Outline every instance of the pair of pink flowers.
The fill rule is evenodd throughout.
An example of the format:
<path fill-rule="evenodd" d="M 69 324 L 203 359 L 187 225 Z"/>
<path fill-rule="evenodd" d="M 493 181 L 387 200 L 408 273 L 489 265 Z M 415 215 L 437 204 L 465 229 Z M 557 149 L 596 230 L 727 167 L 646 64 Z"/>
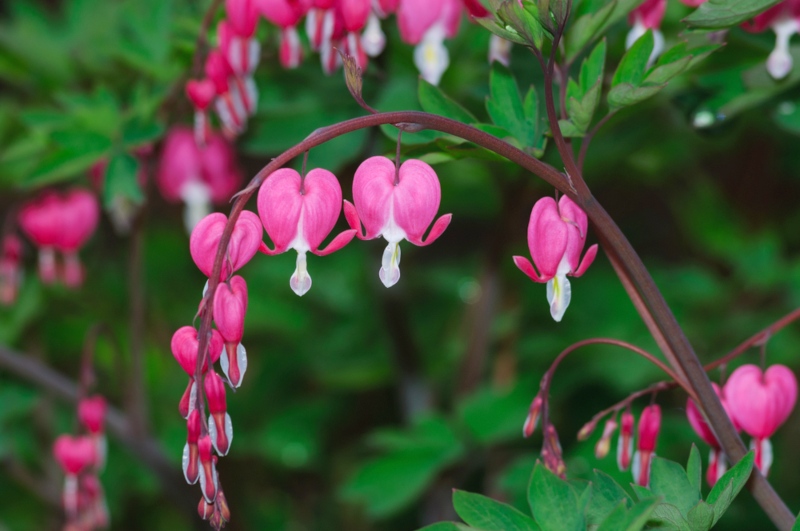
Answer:
<path fill-rule="evenodd" d="M 723 389 L 712 383 L 723 405 L 737 430 L 742 430 L 752 437 L 751 448 L 755 450 L 755 463 L 764 475 L 768 475 L 773 459 L 773 454 L 770 438 L 791 414 L 797 399 L 798 389 L 797 379 L 792 371 L 784 365 L 773 365 L 765 371 L 749 363 L 738 368 L 730 375 Z M 694 402 L 688 398 L 687 403 L 687 417 L 694 430 L 711 448 L 707 478 L 708 483 L 712 485 L 724 474 L 726 466 L 725 456 L 715 435 L 708 425 Z"/>
<path fill-rule="evenodd" d="M 18 223 L 25 234 L 39 249 L 39 276 L 44 283 L 51 284 L 60 278 L 68 287 L 76 287 L 82 284 L 85 275 L 84 270 L 77 253 L 95 231 L 99 218 L 99 207 L 96 197 L 90 192 L 83 189 L 74 189 L 62 195 L 53 191 L 42 192 L 38 197 L 23 204 L 18 215 Z M 64 259 L 63 267 L 58 265 L 56 252 L 63 253 Z"/>
<path fill-rule="evenodd" d="M 621 415 L 617 448 L 617 462 L 620 470 L 627 470 L 630 466 L 635 482 L 639 485 L 648 486 L 650 477 L 650 470 L 656 446 L 661 424 L 661 408 L 656 404 L 652 404 L 644 408 L 639 419 L 635 452 L 634 448 L 634 438 L 635 418 L 630 409 L 626 409 Z M 601 458 L 607 455 L 610 445 L 610 439 L 617 427 L 616 421 L 612 418 L 607 421 L 602 435 L 595 449 L 596 457 Z"/>
<path fill-rule="evenodd" d="M 341 187 L 333 174 L 323 169 L 313 169 L 304 177 L 290 169 L 277 170 L 262 186 L 258 196 L 258 211 L 267 233 L 274 242 L 275 248 L 266 250 L 266 254 L 278 254 L 294 248 L 298 254 L 296 269 L 290 280 L 290 285 L 297 295 L 304 295 L 311 286 L 311 278 L 307 270 L 306 253 L 310 252 L 322 256 L 342 248 L 355 237 L 366 240 L 384 236 L 388 244 L 383 256 L 379 277 L 386 287 L 394 285 L 400 278 L 400 242 L 404 239 L 418 246 L 428 245 L 438 238 L 450 222 L 451 215 L 442 216 L 434 224 L 427 239 L 423 239 L 424 233 L 433 220 L 439 207 L 441 192 L 438 177 L 429 164 L 416 160 L 408 160 L 399 167 L 385 157 L 377 156 L 365 160 L 356 171 L 353 184 L 354 205 L 344 200 L 344 214 L 351 228 L 337 235 L 325 249 L 320 249 L 320 245 L 333 228 L 341 211 L 342 199 Z"/>

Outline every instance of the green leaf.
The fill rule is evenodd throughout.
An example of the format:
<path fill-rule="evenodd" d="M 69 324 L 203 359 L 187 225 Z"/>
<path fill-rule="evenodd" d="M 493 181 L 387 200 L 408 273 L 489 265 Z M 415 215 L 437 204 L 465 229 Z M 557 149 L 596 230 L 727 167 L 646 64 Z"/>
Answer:
<path fill-rule="evenodd" d="M 481 495 L 458 490 L 453 491 L 453 505 L 458 516 L 466 523 L 483 531 L 538 531 L 539 527 L 533 519 L 512 507 Z"/>
<path fill-rule="evenodd" d="M 541 49 L 544 41 L 545 31 L 539 21 L 539 12 L 538 8 L 535 4 L 529 3 L 523 7 L 519 2 L 513 1 L 506 1 L 501 4 L 497 10 L 497 16 L 505 23 L 507 28 L 513 28 L 524 40 L 526 45 Z"/>
<path fill-rule="evenodd" d="M 490 74 L 490 95 L 487 101 L 487 110 L 493 122 L 497 125 L 509 131 L 521 141 L 525 134 L 522 128 L 525 118 L 522 101 L 520 97 L 515 78 L 509 69 L 495 61 Z"/>
<path fill-rule="evenodd" d="M 453 522 L 439 522 L 427 526 L 418 530 L 419 531 L 464 531 L 472 528 L 470 528 L 457 524 Z"/>
<path fill-rule="evenodd" d="M 138 182 L 139 164 L 136 158 L 126 153 L 122 153 L 113 157 L 108 164 L 105 174 L 105 184 L 103 192 L 104 205 L 109 209 L 113 207 L 116 199 L 120 197 L 124 198 L 136 204 L 141 204 L 144 200 L 144 195 Z"/>
<path fill-rule="evenodd" d="M 608 101 L 609 105 L 612 109 L 616 109 L 635 104 L 645 100 L 653 96 L 662 90 L 665 85 L 657 85 L 636 87 L 630 84 L 627 83 L 614 86 L 608 94 Z"/>
<path fill-rule="evenodd" d="M 653 512 L 660 503 L 658 499 L 650 499 L 637 502 L 628 512 L 628 516 L 626 524 L 625 531 L 640 531 L 650 519 Z"/>
<path fill-rule="evenodd" d="M 648 31 L 638 39 L 624 55 L 612 79 L 612 88 L 622 84 L 629 84 L 637 87 L 641 85 L 644 79 L 648 61 L 653 49 L 654 43 L 654 39 L 652 31 Z"/>
<path fill-rule="evenodd" d="M 751 18 L 777 4 L 781 0 L 710 0 L 700 5 L 691 15 L 683 20 L 691 27 L 709 29 L 721 29 L 734 26 Z"/>
<path fill-rule="evenodd" d="M 724 474 L 717 482 L 707 497 L 706 502 L 712 505 L 714 509 L 714 520 L 712 525 L 717 523 L 721 517 L 744 486 L 748 479 L 753 468 L 754 456 L 754 452 L 750 451 L 735 465 Z"/>
<path fill-rule="evenodd" d="M 650 489 L 655 495 L 662 496 L 665 502 L 676 506 L 685 517 L 689 511 L 700 499 L 700 491 L 693 487 L 685 471 L 678 463 L 654 456 L 651 464 Z"/>
<path fill-rule="evenodd" d="M 687 56 L 675 61 L 659 66 L 657 65 L 647 73 L 647 75 L 644 80 L 645 83 L 658 84 L 665 83 L 674 77 L 686 70 L 691 62 L 692 58 L 691 56 Z"/>
<path fill-rule="evenodd" d="M 631 487 L 634 493 L 640 501 L 643 500 L 654 498 L 655 496 L 648 488 L 641 486 L 637 484 L 631 484 Z"/>
<path fill-rule="evenodd" d="M 473 123 L 479 121 L 472 114 L 445 94 L 436 86 L 420 78 L 418 89 L 418 96 L 422 109 L 427 112 L 444 116 L 465 123 Z"/>
<path fill-rule="evenodd" d="M 692 531 L 706 531 L 711 528 L 714 522 L 714 510 L 712 506 L 701 500 L 697 505 L 690 510 L 687 516 L 687 520 Z"/>
<path fill-rule="evenodd" d="M 692 444 L 686 470 L 686 474 L 690 483 L 695 490 L 699 493 L 701 492 L 702 474 L 702 464 L 699 451 L 696 446 L 697 445 Z"/>
<path fill-rule="evenodd" d="M 651 519 L 659 523 L 660 527 L 670 529 L 677 531 L 692 531 L 688 523 L 679 509 L 674 505 L 666 503 L 661 503 L 656 506 L 651 514 Z"/>
<path fill-rule="evenodd" d="M 574 490 L 567 482 L 559 478 L 545 467 L 541 462 L 536 462 L 528 490 L 528 501 L 535 520 L 544 531 L 583 531 L 585 527 L 584 514 L 579 510 L 578 499 Z"/>
<path fill-rule="evenodd" d="M 122 142 L 125 149 L 128 150 L 134 149 L 154 142 L 164 135 L 165 129 L 163 125 L 157 122 L 135 119 L 126 122 L 123 126 L 122 131 Z"/>
<path fill-rule="evenodd" d="M 558 122 L 562 135 L 566 138 L 571 138 L 580 137 L 584 136 L 586 132 L 584 127 L 580 128 L 571 120 L 563 120 L 563 119 Z"/>
<path fill-rule="evenodd" d="M 578 17 L 568 29 L 566 35 L 566 61 L 573 61 L 579 54 L 583 48 L 602 35 L 614 24 L 626 16 L 645 0 L 612 0 L 608 2 L 597 2 L 601 7 L 592 13 L 586 13 Z"/>
<path fill-rule="evenodd" d="M 586 511 L 586 521 L 587 525 L 596 525 L 606 520 L 608 515 L 621 503 L 624 510 L 631 504 L 631 500 L 623 488 L 615 482 L 612 477 L 599 470 L 595 470 L 592 480 L 592 496 Z"/>
<path fill-rule="evenodd" d="M 504 39 L 514 43 L 519 44 L 524 46 L 528 44 L 523 36 L 516 32 L 501 26 L 493 19 L 489 17 L 480 17 L 476 18 L 473 18 L 473 20 L 492 33 Z"/>
<path fill-rule="evenodd" d="M 71 178 L 87 169 L 106 154 L 111 147 L 111 140 L 101 135 L 76 131 L 59 138 L 62 146 L 42 160 L 36 168 L 23 184 L 30 187 L 50 184 Z"/>
<path fill-rule="evenodd" d="M 580 84 L 583 94 L 587 93 L 595 86 L 599 83 L 602 84 L 606 53 L 606 40 L 602 39 L 595 47 L 589 56 L 583 62 L 581 66 L 580 77 Z"/>

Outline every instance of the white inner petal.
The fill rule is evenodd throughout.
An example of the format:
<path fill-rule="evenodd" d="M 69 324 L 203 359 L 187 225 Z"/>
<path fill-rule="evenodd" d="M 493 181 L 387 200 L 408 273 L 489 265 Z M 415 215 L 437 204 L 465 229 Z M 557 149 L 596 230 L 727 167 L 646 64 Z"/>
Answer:
<path fill-rule="evenodd" d="M 312 280 L 307 270 L 306 251 L 298 252 L 296 268 L 290 279 L 290 288 L 299 296 L 301 296 L 308 292 L 312 284 Z"/>
<path fill-rule="evenodd" d="M 400 277 L 400 262 L 401 254 L 399 242 L 389 242 L 383 254 L 381 268 L 379 272 L 379 276 L 382 282 L 387 288 L 392 286 L 398 282 Z"/>
<path fill-rule="evenodd" d="M 447 49 L 444 45 L 445 33 L 444 27 L 441 22 L 437 22 L 426 32 L 421 41 L 415 48 L 414 53 L 414 62 L 420 72 L 422 78 L 434 85 L 438 85 L 441 77 L 449 65 L 449 54 Z"/>
<path fill-rule="evenodd" d="M 184 211 L 184 223 L 187 231 L 191 233 L 193 229 L 211 210 L 211 190 L 206 184 L 199 180 L 193 179 L 184 184 L 180 190 L 180 196 L 186 207 Z"/>

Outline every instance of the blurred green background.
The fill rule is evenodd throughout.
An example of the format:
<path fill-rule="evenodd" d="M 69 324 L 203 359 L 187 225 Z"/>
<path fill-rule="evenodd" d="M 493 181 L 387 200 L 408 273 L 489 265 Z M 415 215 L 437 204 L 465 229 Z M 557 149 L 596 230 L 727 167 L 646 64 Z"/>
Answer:
<path fill-rule="evenodd" d="M 411 530 L 433 521 L 452 518 L 451 488 L 472 489 L 525 508 L 525 488 L 540 447 L 540 434 L 523 441 L 520 430 L 539 379 L 557 353 L 575 341 L 595 336 L 615 337 L 656 352 L 655 345 L 602 253 L 585 276 L 574 280 L 572 302 L 562 324 L 551 321 L 544 286 L 532 283 L 512 265 L 511 255 L 527 254 L 526 227 L 533 202 L 553 189 L 507 162 L 441 156 L 442 213 L 453 212 L 453 223 L 433 246 L 418 249 L 403 243 L 402 281 L 387 291 L 377 278 L 383 243 L 356 241 L 327 258 L 309 257 L 314 288 L 300 300 L 287 286 L 295 256 L 257 257 L 242 270 L 250 293 L 244 340 L 250 363 L 242 388 L 227 397 L 235 434 L 231 452 L 217 467 L 234 517 L 229 529 L 332 530 Z M 726 46 L 653 99 L 617 114 L 593 141 L 586 162 L 586 180 L 641 255 L 703 361 L 711 361 L 800 304 L 800 178 L 798 70 L 782 83 L 771 82 L 762 66 L 773 43 L 773 35 L 751 35 L 734 28 Z M 171 124 L 190 121 L 191 109 L 182 94 L 207 2 L 144 0 L 69 0 L 45 2 L 17 0 L 0 6 L 0 210 L 5 214 L 44 185 L 87 184 L 90 164 L 158 140 Z M 186 431 L 176 407 L 187 380 L 168 349 L 173 330 L 192 322 L 205 279 L 192 263 L 179 207 L 161 200 L 150 178 L 143 224 L 144 370 L 148 416 L 146 437 L 157 440 L 174 466 L 175 483 L 166 483 L 113 437 L 103 480 L 114 529 L 204 529 L 194 510 L 199 490 L 182 484 L 180 457 Z M 75 379 L 86 330 L 98 322 L 109 326 L 123 356 L 106 337 L 96 344 L 97 391 L 124 410 L 130 377 L 131 236 L 118 236 L 106 218 L 82 255 L 89 277 L 80 291 L 41 285 L 35 274 L 35 249 L 26 247 L 26 275 L 18 302 L 0 311 L 0 343 Z M 61 521 L 56 496 L 62 480 L 49 450 L 55 436 L 73 429 L 75 408 L 14 374 L 0 371 L 0 530 L 52 529 Z M 350 98 L 340 73 L 325 77 L 314 54 L 295 72 L 277 66 L 277 30 L 261 22 L 258 35 L 264 47 L 256 79 L 260 91 L 259 110 L 236 145 L 247 176 L 319 127 L 364 113 Z M 560 368 L 552 386 L 551 417 L 559 430 L 570 476 L 582 477 L 599 467 L 627 485 L 631 476 L 617 471 L 613 456 L 599 462 L 592 456 L 595 439 L 578 444 L 573 435 L 596 412 L 664 376 L 644 361 L 610 347 L 596 346 L 575 353 Z M 488 33 L 464 20 L 459 36 L 446 44 L 453 60 L 441 83 L 442 90 L 486 121 Z M 386 52 L 371 63 L 364 80 L 365 100 L 380 110 L 420 109 L 411 47 L 402 43 L 390 18 Z M 395 143 L 378 128 L 351 134 L 309 152 L 309 166 L 334 170 L 348 199 L 354 170 L 368 155 L 393 153 Z M 800 429 L 796 413 L 773 438 L 775 462 L 769 479 L 795 512 L 800 508 L 800 482 L 795 445 Z M 685 420 L 685 394 L 677 390 L 657 397 L 665 413 L 657 454 L 684 463 L 693 442 L 702 445 Z M 770 525 L 750 495 L 744 492 L 719 524 L 719 529 L 760 529 Z M 768 342 L 768 361 L 796 367 L 799 326 L 790 326 Z M 542 84 L 534 59 L 515 46 L 511 65 L 522 89 Z M 674 42 L 688 8 L 671 0 L 663 31 Z M 608 34 L 610 66 L 621 58 L 627 27 L 622 22 Z M 404 157 L 422 156 L 436 150 L 405 134 Z M 560 168 L 556 153 L 549 149 L 544 159 Z M 735 362 L 758 362 L 757 350 Z M 699 115 L 713 125 L 694 128 Z"/>

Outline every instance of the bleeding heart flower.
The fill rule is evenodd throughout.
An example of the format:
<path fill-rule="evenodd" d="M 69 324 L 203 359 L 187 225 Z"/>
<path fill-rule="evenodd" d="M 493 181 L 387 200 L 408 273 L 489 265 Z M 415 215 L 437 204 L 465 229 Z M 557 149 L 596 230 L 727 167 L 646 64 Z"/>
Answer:
<path fill-rule="evenodd" d="M 528 228 L 528 245 L 534 264 L 542 273 L 537 273 L 530 261 L 522 256 L 514 256 L 513 260 L 519 269 L 536 283 L 547 283 L 547 298 L 551 308 L 551 315 L 555 321 L 560 322 L 571 300 L 571 287 L 566 275 L 580 277 L 594 261 L 599 247 L 595 244 L 589 248 L 580 262 L 580 255 L 585 244 L 588 226 L 587 215 L 565 194 L 557 204 L 553 198 L 545 197 L 536 202 L 532 210 Z"/>
<path fill-rule="evenodd" d="M 619 469 L 623 471 L 628 469 L 631 463 L 631 459 L 633 454 L 633 436 L 635 421 L 634 417 L 630 410 L 627 410 L 622 413 L 620 431 L 617 448 L 617 461 Z"/>
<path fill-rule="evenodd" d="M 713 431 L 708 424 L 693 399 L 688 398 L 686 408 L 687 419 L 694 430 L 702 440 L 711 447 L 708 466 L 706 476 L 707 481 L 712 487 L 726 471 L 727 467 L 727 462 L 726 457 Z M 712 382 L 712 385 L 724 408 L 729 417 L 732 421 L 736 430 L 740 430 L 731 412 L 730 406 L 719 386 Z"/>
<path fill-rule="evenodd" d="M 183 418 L 187 418 L 194 408 L 196 396 L 196 386 L 194 375 L 199 348 L 198 332 L 193 326 L 184 326 L 176 331 L 171 340 L 171 350 L 175 358 L 189 377 L 188 385 L 179 403 L 179 412 Z M 217 330 L 212 330 L 208 346 L 208 355 L 206 365 L 202 368 L 204 373 L 220 358 L 223 348 L 224 341 Z"/>
<path fill-rule="evenodd" d="M 213 445 L 210 435 L 200 436 L 197 443 L 198 449 L 198 454 L 201 467 L 201 473 L 199 476 L 201 488 L 205 501 L 209 504 L 213 504 L 216 498 L 219 487 L 218 475 L 216 469 L 216 456 L 213 455 Z"/>
<path fill-rule="evenodd" d="M 220 275 L 220 280 L 224 280 L 251 260 L 256 253 L 261 247 L 262 253 L 266 248 L 261 240 L 263 231 L 259 218 L 253 213 L 249 211 L 242 211 L 236 222 L 228 245 L 227 252 Z M 212 275 L 214 261 L 222 234 L 227 223 L 227 216 L 220 213 L 212 213 L 201 220 L 192 232 L 190 239 L 190 253 L 195 263 L 201 271 L 208 277 Z"/>
<path fill-rule="evenodd" d="M 78 407 L 78 419 L 87 429 L 91 434 L 98 434 L 103 432 L 105 418 L 107 406 L 106 401 L 102 396 L 97 395 L 80 400 Z"/>
<path fill-rule="evenodd" d="M 227 454 L 229 450 L 233 435 L 231 418 L 227 412 L 225 390 L 224 382 L 218 374 L 214 371 L 209 371 L 204 378 L 204 387 L 210 415 L 209 414 L 208 423 L 209 435 L 216 450 L 219 455 L 223 456 Z"/>
<path fill-rule="evenodd" d="M 240 276 L 233 276 L 230 281 L 219 284 L 214 296 L 213 315 L 219 331 L 225 341 L 225 347 L 226 355 L 221 357 L 221 367 L 233 389 L 239 387 L 247 368 L 247 360 L 246 351 L 241 342 L 243 336 L 244 322 L 248 301 L 247 286 L 245 280 Z"/>
<path fill-rule="evenodd" d="M 96 456 L 94 442 L 88 437 L 73 437 L 69 435 L 61 435 L 56 440 L 53 447 L 53 455 L 66 474 L 71 475 L 77 475 L 95 463 Z"/>
<path fill-rule="evenodd" d="M 781 2 L 757 16 L 750 22 L 742 24 L 743 29 L 750 32 L 757 33 L 762 32 L 769 28 L 773 30 L 776 36 L 775 47 L 767 59 L 766 67 L 770 75 L 775 79 L 779 80 L 784 78 L 792 71 L 793 61 L 789 48 L 791 37 L 800 31 L 800 0 L 787 0 Z"/>
<path fill-rule="evenodd" d="M 310 7 L 310 2 L 306 1 L 284 0 L 257 0 L 257 6 L 264 17 L 271 22 L 281 28 L 281 37 L 279 54 L 280 62 L 284 68 L 297 68 L 302 60 L 302 48 L 296 26 Z"/>
<path fill-rule="evenodd" d="M 298 254 L 295 271 L 290 280 L 290 286 L 297 295 L 302 296 L 310 289 L 312 282 L 307 270 L 306 252 L 311 252 L 321 257 L 339 250 L 352 240 L 357 231 L 348 229 L 337 235 L 325 249 L 319 249 L 322 242 L 332 230 L 341 211 L 342 197 L 341 187 L 333 173 L 323 169 L 313 169 L 303 178 L 295 170 L 283 168 L 276 171 L 262 184 L 258 194 L 257 207 L 264 228 L 274 243 L 275 249 L 266 248 L 265 254 L 276 255 L 294 248 Z"/>
<path fill-rule="evenodd" d="M 228 21 L 233 31 L 239 36 L 246 38 L 252 37 L 254 35 L 258 21 L 258 12 L 256 8 L 255 0 L 225 0 L 225 9 Z"/>
<path fill-rule="evenodd" d="M 650 477 L 650 469 L 652 458 L 655 454 L 655 449 L 661 424 L 661 413 L 660 406 L 654 404 L 644 408 L 639 419 L 637 449 L 633 457 L 632 473 L 635 480 L 640 486 L 648 486 Z"/>
<path fill-rule="evenodd" d="M 437 219 L 424 241 L 422 237 L 438 211 L 441 195 L 439 180 L 435 172 L 427 163 L 417 160 L 406 160 L 397 171 L 394 163 L 385 157 L 375 156 L 363 161 L 356 171 L 353 184 L 354 205 L 344 201 L 344 214 L 350 226 L 359 231 L 358 237 L 364 241 L 382 236 L 389 242 L 384 252 L 379 277 L 387 288 L 398 282 L 400 275 L 400 253 L 399 242 L 405 239 L 418 247 L 432 244 L 444 231 L 450 223 L 452 215 L 446 214 Z M 362 222 L 367 233 L 360 233 Z"/>
<path fill-rule="evenodd" d="M 189 415 L 187 421 L 187 441 L 184 447 L 182 458 L 182 467 L 187 483 L 191 484 L 195 484 L 199 477 L 199 454 L 198 443 L 201 432 L 201 420 L 199 411 L 195 409 Z"/>
<path fill-rule="evenodd" d="M 736 423 L 747 433 L 753 437 L 751 447 L 755 449 L 755 463 L 766 477 L 772 463 L 772 446 L 769 439 L 791 414 L 797 399 L 798 388 L 796 376 L 789 368 L 783 365 L 773 365 L 764 372 L 757 366 L 750 364 L 737 368 L 730 376 L 724 387 L 724 393 Z"/>
<path fill-rule="evenodd" d="M 463 7 L 459 0 L 441 0 L 437 2 L 431 2 L 427 0 L 403 0 L 398 8 L 397 17 L 400 34 L 403 41 L 416 46 L 414 53 L 414 61 L 423 78 L 436 86 L 449 64 L 449 54 L 444 44 L 445 38 L 454 38 L 458 31 Z"/>

